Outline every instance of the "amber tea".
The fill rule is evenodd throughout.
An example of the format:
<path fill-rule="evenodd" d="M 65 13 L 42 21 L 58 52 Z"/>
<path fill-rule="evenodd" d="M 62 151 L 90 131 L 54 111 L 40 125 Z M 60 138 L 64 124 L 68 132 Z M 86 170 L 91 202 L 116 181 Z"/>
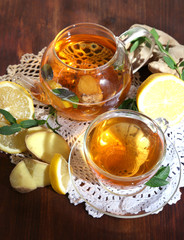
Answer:
<path fill-rule="evenodd" d="M 98 36 L 94 35 L 93 36 L 85 34 L 78 34 L 69 38 L 61 40 L 55 44 L 55 50 L 57 55 L 62 61 L 63 62 L 68 65 L 75 68 L 86 69 L 96 68 L 101 66 L 105 64 L 109 61 L 110 61 L 113 56 L 114 55 L 116 50 L 116 46 L 114 42 L 102 36 Z"/>
<path fill-rule="evenodd" d="M 39 74 L 40 81 L 27 78 L 23 80 L 34 96 L 40 101 L 46 104 L 52 105 L 62 116 L 81 121 L 92 120 L 99 115 L 110 110 L 117 108 L 124 100 L 130 88 L 131 84 L 132 73 L 135 73 L 146 61 L 151 56 L 154 45 L 154 40 L 152 34 L 144 28 L 138 27 L 128 30 L 117 37 L 108 29 L 97 24 L 91 23 L 80 23 L 71 25 L 59 32 L 55 38 L 46 49 L 42 57 Z M 146 42 L 139 46 L 134 56 L 129 59 L 129 52 L 126 47 L 131 45 L 132 41 L 141 36 L 146 38 Z M 139 47 L 143 49 L 144 47 L 146 56 L 144 61 L 140 61 L 138 53 Z"/>
<path fill-rule="evenodd" d="M 122 102 L 129 90 L 131 82 L 131 72 L 128 63 L 110 64 L 116 52 L 116 43 L 113 41 L 103 36 L 92 35 L 88 34 L 77 34 L 72 36 L 60 39 L 54 43 L 52 43 L 46 52 L 41 65 L 42 66 L 48 62 L 51 66 L 54 73 L 53 79 L 46 81 L 40 76 L 42 85 L 49 99 L 58 111 L 61 107 L 67 115 L 73 119 L 84 120 L 89 120 L 102 113 L 117 106 Z M 51 90 L 56 88 L 66 88 L 75 93 L 79 99 L 78 108 L 73 108 L 71 102 L 63 101 L 53 94 Z M 54 44 L 55 58 L 48 61 L 51 56 L 51 48 Z"/>
<path fill-rule="evenodd" d="M 163 156 L 164 152 L 164 142 L 157 131 L 150 128 L 147 123 L 135 118 L 125 117 L 117 117 L 102 120 L 90 131 L 86 139 L 87 159 L 88 163 L 100 178 L 105 178 L 112 182 L 124 185 L 135 184 L 139 184 L 150 176 L 145 175 L 154 168 Z M 132 182 L 126 182 L 129 178 L 134 179 Z M 139 179 L 139 176 L 146 176 Z M 115 180 L 119 177 L 119 182 Z M 121 182 L 121 177 L 124 180 Z"/>

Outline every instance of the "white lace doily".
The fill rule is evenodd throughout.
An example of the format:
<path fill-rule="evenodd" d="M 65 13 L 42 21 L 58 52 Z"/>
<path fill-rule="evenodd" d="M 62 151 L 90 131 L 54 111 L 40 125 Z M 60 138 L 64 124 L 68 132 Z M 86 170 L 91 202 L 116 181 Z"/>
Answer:
<path fill-rule="evenodd" d="M 166 204 L 174 204 L 180 199 L 181 195 L 180 188 L 184 186 L 184 121 L 178 125 L 167 129 L 166 136 L 169 140 L 167 151 L 167 158 L 165 163 L 170 165 L 171 169 L 169 177 L 170 181 L 170 184 L 162 188 L 147 188 L 139 194 L 133 197 L 128 197 L 124 198 L 114 195 L 113 196 L 108 192 L 103 190 L 101 186 L 95 182 L 93 175 L 90 175 L 89 170 L 81 160 L 81 155 L 75 155 L 75 161 L 73 161 L 73 154 L 70 161 L 75 163 L 73 167 L 75 175 L 71 178 L 75 185 L 71 184 L 68 190 L 68 197 L 71 203 L 75 205 L 85 202 L 86 211 L 92 216 L 99 218 L 105 213 L 109 214 L 113 216 L 122 217 L 130 216 L 134 217 L 141 216 L 143 211 L 145 215 L 152 213 L 157 213 L 162 210 L 163 206 Z M 22 76 L 39 80 L 39 67 L 41 58 L 45 49 L 43 49 L 37 55 L 31 54 L 27 54 L 23 55 L 20 61 L 20 64 L 8 66 L 7 71 L 7 75 L 0 76 L 0 81 L 11 81 L 20 82 Z M 89 124 L 89 122 L 82 122 L 74 121 L 58 116 L 58 122 L 62 125 L 58 132 L 61 135 L 67 140 L 71 148 L 74 146 L 74 153 L 81 145 L 79 138 Z M 46 119 L 49 111 L 47 106 L 34 99 L 36 118 L 42 119 Z M 137 89 L 140 84 L 139 73 L 135 73 L 129 95 L 129 97 L 135 97 Z M 11 155 L 11 159 L 12 163 L 16 163 L 26 156 L 27 157 L 32 156 L 27 152 L 21 154 Z M 49 122 L 52 127 L 56 126 L 54 119 L 50 119 Z M 176 160 L 179 155 L 180 161 Z M 79 191 L 75 190 L 80 187 Z M 181 180 L 179 181 L 181 173 Z M 177 153 L 175 150 L 176 147 Z"/>

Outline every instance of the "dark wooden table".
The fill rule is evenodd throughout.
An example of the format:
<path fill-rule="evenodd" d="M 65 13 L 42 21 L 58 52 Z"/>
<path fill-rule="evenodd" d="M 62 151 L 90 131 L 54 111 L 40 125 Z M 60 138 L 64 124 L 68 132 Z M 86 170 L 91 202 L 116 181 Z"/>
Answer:
<path fill-rule="evenodd" d="M 62 196 L 56 193 L 49 187 L 37 190 L 27 194 L 20 194 L 16 192 L 10 187 L 9 180 L 9 174 L 13 168 L 8 155 L 0 152 L 0 239 L 5 240 L 27 240 L 86 239 L 99 239 L 118 240 L 123 239 L 144 240 L 155 239 L 153 240 L 166 239 L 179 240 L 184 238 L 184 194 L 179 202 L 173 206 L 166 205 L 163 210 L 158 214 L 136 219 L 127 220 L 104 216 L 99 219 L 95 219 L 88 215 L 84 208 L 84 203 L 77 206 L 71 205 L 66 195 Z M 162 30 L 176 38 L 179 42 L 184 44 L 184 32 L 183 28 L 184 20 L 184 0 L 156 0 L 152 1 L 148 0 L 52 0 L 0 0 L 0 75 L 6 74 L 6 69 L 9 65 L 18 64 L 22 55 L 26 53 L 37 53 L 50 42 L 59 31 L 70 24 L 81 22 L 94 22 L 105 26 L 118 35 L 135 23 L 140 23 L 149 25 Z"/>

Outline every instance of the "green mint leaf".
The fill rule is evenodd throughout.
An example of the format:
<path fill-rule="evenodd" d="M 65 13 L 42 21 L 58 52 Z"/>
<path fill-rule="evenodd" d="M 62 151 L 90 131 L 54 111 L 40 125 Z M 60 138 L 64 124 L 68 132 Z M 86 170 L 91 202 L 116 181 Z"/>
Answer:
<path fill-rule="evenodd" d="M 179 65 L 179 67 L 184 67 L 184 61 L 182 61 Z"/>
<path fill-rule="evenodd" d="M 168 66 L 172 69 L 176 69 L 176 65 L 174 61 L 168 56 L 163 56 L 163 58 L 165 62 L 165 64 L 166 62 Z"/>
<path fill-rule="evenodd" d="M 23 128 L 27 128 L 25 129 L 37 126 L 44 125 L 46 122 L 46 120 L 42 120 L 32 119 L 28 119 L 30 120 L 25 120 L 20 122 L 20 126 Z"/>
<path fill-rule="evenodd" d="M 155 29 L 153 29 L 155 28 L 151 29 L 150 33 L 152 34 L 155 40 L 155 42 L 159 48 L 161 52 L 166 53 L 167 52 L 164 48 L 160 41 L 158 40 L 159 38 L 159 36 Z"/>
<path fill-rule="evenodd" d="M 0 113 L 3 114 L 4 117 L 8 120 L 10 124 L 12 124 L 16 123 L 16 119 L 7 111 L 3 109 L 0 109 Z"/>
<path fill-rule="evenodd" d="M 16 123 L 11 124 L 13 125 L 8 125 L 1 127 L 0 128 L 0 134 L 5 135 L 11 135 L 15 133 L 20 131 L 21 129 L 20 125 Z"/>
<path fill-rule="evenodd" d="M 158 177 L 154 177 L 152 178 L 146 183 L 145 184 L 146 186 L 155 187 L 159 187 L 167 185 L 169 182 L 163 179 L 157 178 Z"/>
<path fill-rule="evenodd" d="M 184 69 L 182 70 L 181 79 L 184 80 Z"/>
<path fill-rule="evenodd" d="M 72 97 L 74 97 L 77 95 L 75 93 L 66 88 L 55 88 L 57 89 L 52 89 L 52 92 L 56 95 L 63 99 L 63 100 L 67 100 Z"/>
<path fill-rule="evenodd" d="M 159 36 L 154 27 L 153 29 L 151 29 L 150 33 L 152 34 L 155 40 L 158 40 L 159 38 Z"/>
<path fill-rule="evenodd" d="M 144 42 L 145 42 L 146 38 L 147 37 L 141 37 L 139 38 L 134 41 L 132 41 L 132 45 L 130 49 L 130 53 L 134 51 Z"/>
<path fill-rule="evenodd" d="M 136 102 L 136 99 L 135 98 L 133 99 L 129 98 L 125 100 L 124 101 L 118 108 L 121 109 L 130 109 L 135 111 L 139 111 L 138 110 Z"/>
<path fill-rule="evenodd" d="M 158 187 L 167 185 L 170 182 L 166 181 L 166 180 L 168 176 L 170 171 L 170 167 L 168 166 L 164 167 L 166 166 L 162 166 L 152 178 L 146 183 L 144 184 L 147 186 L 154 187 Z"/>
<path fill-rule="evenodd" d="M 74 108 L 76 108 L 79 106 L 76 104 L 74 104 L 79 102 L 79 99 L 75 93 L 66 88 L 55 88 L 57 89 L 52 89 L 52 92 L 57 96 L 64 100 L 68 101 L 72 103 Z"/>
<path fill-rule="evenodd" d="M 165 52 L 166 50 L 168 53 L 169 49 L 169 40 L 165 48 Z"/>
<path fill-rule="evenodd" d="M 48 121 L 46 120 L 41 120 L 35 119 L 37 123 L 37 126 L 43 125 Z"/>
<path fill-rule="evenodd" d="M 33 119 L 29 119 L 31 120 L 26 120 L 22 121 L 19 123 L 22 128 L 29 128 L 33 127 L 38 126 L 37 120 Z"/>
<path fill-rule="evenodd" d="M 164 53 L 167 53 L 164 48 L 160 41 L 156 40 L 155 41 L 156 43 L 159 48 L 160 51 Z"/>
<path fill-rule="evenodd" d="M 69 98 L 68 100 L 72 102 L 73 108 L 78 108 L 78 105 L 73 103 L 74 102 L 78 103 L 79 102 L 79 98 L 75 95 L 75 96 Z"/>
<path fill-rule="evenodd" d="M 53 115 L 57 112 L 55 108 L 51 105 L 49 105 L 49 114 L 52 115 Z"/>
<path fill-rule="evenodd" d="M 170 167 L 168 166 L 162 166 L 157 172 L 154 176 L 155 176 L 159 178 L 164 179 L 164 180 L 167 179 L 168 176 L 170 171 Z"/>
<path fill-rule="evenodd" d="M 139 41 L 137 40 L 135 41 L 134 42 L 131 47 L 130 49 L 130 53 L 134 51 L 138 48 L 139 44 Z"/>
<path fill-rule="evenodd" d="M 44 80 L 49 81 L 47 80 L 52 80 L 53 78 L 53 72 L 52 67 L 48 64 L 44 64 L 41 69 L 41 75 Z"/>

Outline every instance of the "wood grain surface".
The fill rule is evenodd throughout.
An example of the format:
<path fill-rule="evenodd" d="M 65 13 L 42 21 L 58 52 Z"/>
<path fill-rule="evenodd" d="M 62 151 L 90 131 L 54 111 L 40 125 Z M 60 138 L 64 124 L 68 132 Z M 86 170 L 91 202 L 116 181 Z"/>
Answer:
<path fill-rule="evenodd" d="M 184 239 L 184 195 L 182 194 L 181 200 L 174 205 L 166 205 L 163 210 L 158 214 L 136 219 L 127 220 L 104 216 L 99 219 L 92 218 L 85 210 L 84 204 L 75 206 L 69 202 L 67 196 L 62 196 L 56 193 L 49 187 L 36 190 L 27 194 L 19 194 L 10 187 L 9 179 L 9 175 L 14 166 L 10 163 L 9 156 L 0 152 L 0 239 L 5 240 L 55 240 L 59 239 L 68 240 L 78 239 L 111 240 L 157 240 L 162 239 L 177 240 Z M 81 22 L 94 22 L 105 26 L 118 35 L 135 23 L 145 24 L 162 30 L 168 33 L 178 40 L 181 44 L 184 44 L 184 32 L 183 28 L 184 22 L 184 0 L 178 0 L 89 0 L 0 0 L 0 75 L 6 74 L 6 69 L 9 65 L 18 64 L 22 55 L 26 53 L 32 53 L 37 54 L 43 47 L 47 46 L 59 31 L 70 24 Z"/>

